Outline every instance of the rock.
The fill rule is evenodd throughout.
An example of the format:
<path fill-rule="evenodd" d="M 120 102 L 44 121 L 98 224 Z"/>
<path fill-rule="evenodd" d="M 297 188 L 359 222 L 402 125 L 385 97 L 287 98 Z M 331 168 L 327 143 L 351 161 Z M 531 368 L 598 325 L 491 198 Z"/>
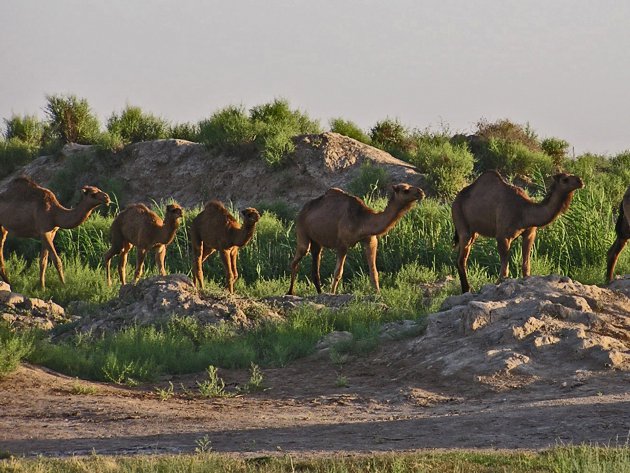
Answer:
<path fill-rule="evenodd" d="M 535 379 L 560 379 L 572 376 L 576 372 L 588 372 L 607 369 L 630 370 L 630 298 L 617 290 L 625 283 L 617 283 L 614 290 L 580 284 L 566 277 L 552 275 L 545 277 L 533 277 L 507 280 L 498 285 L 485 285 L 478 294 L 466 294 L 448 297 L 443 304 L 441 312 L 429 315 L 425 335 L 410 342 L 408 351 L 399 356 L 418 358 L 418 369 L 429 368 L 437 371 L 438 376 L 468 382 L 472 379 L 497 387 L 513 387 Z"/>
<path fill-rule="evenodd" d="M 345 331 L 334 331 L 327 334 L 318 341 L 316 345 L 316 350 L 321 350 L 330 348 L 334 348 L 336 345 L 350 343 L 353 341 L 353 337 L 352 333 Z"/>
<path fill-rule="evenodd" d="M 60 324 L 67 323 L 72 320 L 65 312 L 62 307 L 51 301 L 45 301 L 35 298 L 30 298 L 19 293 L 11 292 L 10 286 L 4 282 L 0 282 L 0 318 L 8 323 L 15 328 L 35 328 L 43 330 L 49 330 Z"/>

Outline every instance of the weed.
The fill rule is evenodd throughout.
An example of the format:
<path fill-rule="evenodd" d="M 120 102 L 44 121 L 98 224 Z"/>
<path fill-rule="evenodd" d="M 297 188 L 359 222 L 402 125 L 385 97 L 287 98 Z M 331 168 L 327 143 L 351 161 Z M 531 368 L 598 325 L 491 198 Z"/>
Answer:
<path fill-rule="evenodd" d="M 226 397 L 230 395 L 225 389 L 225 383 L 223 379 L 218 376 L 218 370 L 214 365 L 209 365 L 206 371 L 208 376 L 207 379 L 201 382 L 197 382 L 199 392 L 204 397 L 210 398 L 219 397 Z"/>
<path fill-rule="evenodd" d="M 99 390 L 97 386 L 80 383 L 77 379 L 73 384 L 70 390 L 71 394 L 80 395 L 93 395 L 98 394 Z"/>
<path fill-rule="evenodd" d="M 195 453 L 199 454 L 208 453 L 213 450 L 212 449 L 212 443 L 207 433 L 204 436 L 195 440 L 196 447 L 195 449 Z"/>
<path fill-rule="evenodd" d="M 165 401 L 169 399 L 174 396 L 174 387 L 173 383 L 169 380 L 169 387 L 165 389 L 157 387 L 156 386 L 155 391 L 161 401 Z"/>

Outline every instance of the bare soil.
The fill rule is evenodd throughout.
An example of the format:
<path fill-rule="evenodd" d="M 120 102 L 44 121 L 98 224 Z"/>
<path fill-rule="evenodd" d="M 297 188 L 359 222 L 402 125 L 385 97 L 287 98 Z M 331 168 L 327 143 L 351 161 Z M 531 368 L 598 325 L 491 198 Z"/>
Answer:
<path fill-rule="evenodd" d="M 155 392 L 156 386 L 167 388 L 168 380 L 133 388 L 76 380 L 39 367 L 25 365 L 0 383 L 0 449 L 16 455 L 68 456 L 93 453 L 120 454 L 192 452 L 207 440 L 212 451 L 251 456 L 286 453 L 315 455 L 436 449 L 539 449 L 562 443 L 618 444 L 627 442 L 630 428 L 630 374 L 626 371 L 583 372 L 579 377 L 562 378 L 502 387 L 478 383 L 447 384 L 428 370 L 418 371 L 412 358 L 396 359 L 409 341 L 399 341 L 386 344 L 370 357 L 352 360 L 340 367 L 329 360 L 315 357 L 299 361 L 283 368 L 263 370 L 266 391 L 226 398 L 205 399 L 199 396 L 195 383 L 205 378 L 205 373 L 172 378 L 177 395 L 163 402 Z M 220 370 L 220 376 L 230 385 L 246 383 L 249 373 L 245 370 Z M 97 388 L 95 394 L 75 394 L 77 384 Z M 347 387 L 338 387 L 339 375 L 347 378 Z M 194 395 L 186 395 L 183 386 Z"/>

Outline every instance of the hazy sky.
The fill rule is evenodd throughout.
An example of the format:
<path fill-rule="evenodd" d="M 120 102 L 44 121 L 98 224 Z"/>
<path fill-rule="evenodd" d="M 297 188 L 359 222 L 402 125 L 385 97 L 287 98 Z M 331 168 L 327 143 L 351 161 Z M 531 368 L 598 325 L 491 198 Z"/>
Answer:
<path fill-rule="evenodd" d="M 87 99 L 102 121 L 129 103 L 173 121 L 196 121 L 231 103 L 250 107 L 282 96 L 327 126 L 329 118 L 341 116 L 367 129 L 385 117 L 397 118 L 409 127 L 424 129 L 446 123 L 452 131 L 471 132 L 482 116 L 491 121 L 502 118 L 529 124 L 543 137 L 556 136 L 571 142 L 577 154 L 587 151 L 613 154 L 630 148 L 630 2 L 623 0 L 477 0 L 303 1 L 259 0 L 255 1 L 149 0 L 0 0 L 0 117 L 29 113 L 42 115 L 46 94 L 72 93 Z"/>

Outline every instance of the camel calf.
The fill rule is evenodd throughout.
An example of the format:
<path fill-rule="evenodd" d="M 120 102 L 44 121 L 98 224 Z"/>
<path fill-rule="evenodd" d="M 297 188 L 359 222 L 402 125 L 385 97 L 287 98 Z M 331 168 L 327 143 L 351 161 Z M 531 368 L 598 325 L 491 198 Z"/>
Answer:
<path fill-rule="evenodd" d="M 500 278 L 508 277 L 509 252 L 511 244 L 517 237 L 522 236 L 522 270 L 524 278 L 530 274 L 530 253 L 535 239 L 537 227 L 542 227 L 552 222 L 562 213 L 567 210 L 573 198 L 574 191 L 585 186 L 579 177 L 562 173 L 554 176 L 552 184 L 545 198 L 539 203 L 533 202 L 523 190 L 508 183 L 495 171 L 489 171 L 484 173 L 474 182 L 460 191 L 452 204 L 452 216 L 455 228 L 454 242 L 459 251 L 457 262 L 462 291 L 469 292 L 470 288 L 467 277 L 466 267 L 471 248 L 478 235 L 496 238 L 501 262 Z"/>
<path fill-rule="evenodd" d="M 204 261 L 218 249 L 220 252 L 225 272 L 226 288 L 230 293 L 234 293 L 234 283 L 238 279 L 237 262 L 239 248 L 246 245 L 253 237 L 256 225 L 260 218 L 258 211 L 253 208 L 247 208 L 241 211 L 244 222 L 242 227 L 220 201 L 214 200 L 206 204 L 203 211 L 193 220 L 190 230 L 190 235 L 193 252 L 193 279 L 196 287 L 204 288 L 204 280 L 202 266 Z"/>
<path fill-rule="evenodd" d="M 630 238 L 630 186 L 629 186 L 620 204 L 619 213 L 615 228 L 616 235 L 616 239 L 609 250 L 607 257 L 607 269 L 606 280 L 608 283 L 612 282 L 614 275 L 614 270 L 620 253 Z"/>
<path fill-rule="evenodd" d="M 384 211 L 379 213 L 367 207 L 361 199 L 336 188 L 329 189 L 324 195 L 306 203 L 298 215 L 296 222 L 297 244 L 296 252 L 291 264 L 291 281 L 288 294 L 294 295 L 294 285 L 300 260 L 311 250 L 312 256 L 312 279 L 318 293 L 322 293 L 320 277 L 320 264 L 322 248 L 331 248 L 337 251 L 337 262 L 331 292 L 335 293 L 343 273 L 343 268 L 348 250 L 358 242 L 362 243 L 369 270 L 371 283 L 377 293 L 380 291 L 378 273 L 376 267 L 377 237 L 387 233 L 416 203 L 426 196 L 420 188 L 401 183 L 393 186 L 391 196 Z"/>
<path fill-rule="evenodd" d="M 155 249 L 155 260 L 161 275 L 166 275 L 164 264 L 166 248 L 173 240 L 183 215 L 183 209 L 178 204 L 171 204 L 167 206 L 164 220 L 143 204 L 132 204 L 119 213 L 112 223 L 110 230 L 110 236 L 111 246 L 104 256 L 108 285 L 111 285 L 110 266 L 111 258 L 120 253 L 118 268 L 119 277 L 122 285 L 126 284 L 126 266 L 128 253 L 134 245 L 137 249 L 137 257 L 134 284 L 138 281 L 142 274 L 146 253 L 151 249 Z"/>

